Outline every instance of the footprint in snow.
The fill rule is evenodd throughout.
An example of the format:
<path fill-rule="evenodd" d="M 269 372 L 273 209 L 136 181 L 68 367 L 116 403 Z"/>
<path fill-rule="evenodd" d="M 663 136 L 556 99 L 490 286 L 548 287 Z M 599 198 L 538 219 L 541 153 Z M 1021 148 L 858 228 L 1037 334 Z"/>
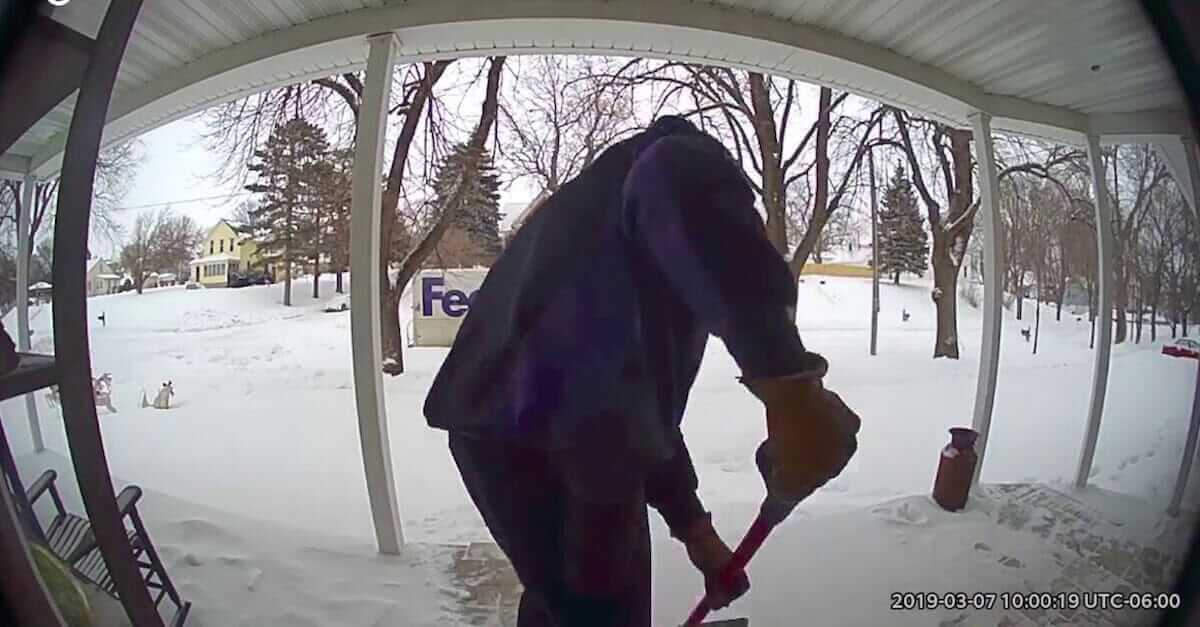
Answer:
<path fill-rule="evenodd" d="M 886 521 L 904 525 L 923 526 L 928 524 L 929 520 L 927 515 L 920 511 L 911 502 L 906 502 L 896 506 L 889 506 L 879 507 L 871 510 L 871 513 Z"/>
<path fill-rule="evenodd" d="M 1010 556 L 1004 556 L 998 561 L 1001 565 L 1012 568 L 1023 568 L 1024 564 L 1018 559 L 1014 558 Z"/>

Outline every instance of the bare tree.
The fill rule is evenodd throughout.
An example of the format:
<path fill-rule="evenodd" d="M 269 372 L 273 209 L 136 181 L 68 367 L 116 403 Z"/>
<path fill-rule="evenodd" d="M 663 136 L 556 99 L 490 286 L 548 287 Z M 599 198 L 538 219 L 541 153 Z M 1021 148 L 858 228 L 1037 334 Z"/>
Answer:
<path fill-rule="evenodd" d="M 843 111 L 850 95 L 823 87 L 816 90 L 816 119 L 805 129 L 795 129 L 794 120 L 799 116 L 804 88 L 798 81 L 726 68 L 672 62 L 651 64 L 641 71 L 610 77 L 632 87 L 653 82 L 666 87 L 658 98 L 659 110 L 672 102 L 688 114 L 698 116 L 702 126 L 732 143 L 734 155 L 748 172 L 764 208 L 767 237 L 788 262 L 793 274 L 798 277 L 820 243 L 823 229 L 837 210 L 849 204 L 849 194 L 870 143 L 871 131 L 881 122 L 883 109 L 876 106 L 858 118 Z M 842 148 L 844 169 L 834 174 L 831 157 Z M 793 247 L 789 231 L 799 218 L 805 224 Z M 791 194 L 790 188 L 796 184 L 806 185 L 805 194 Z M 689 96 L 693 106 L 683 108 L 680 97 Z M 808 198 L 808 207 L 797 207 L 797 199 Z M 800 183 L 811 176 L 813 181 Z"/>
<path fill-rule="evenodd" d="M 974 197 L 973 162 L 970 147 L 972 135 L 970 130 L 951 128 L 939 122 L 918 118 L 895 108 L 890 108 L 899 140 L 883 142 L 899 147 L 908 160 L 914 183 L 925 205 L 932 238 L 931 264 L 934 271 L 934 286 L 931 296 L 936 308 L 937 329 L 933 357 L 958 358 L 956 296 L 958 274 L 972 233 L 979 203 Z M 1053 180 L 1052 171 L 1079 160 L 1081 152 L 1054 147 L 1041 159 L 1020 162 L 1000 167 L 997 177 L 1000 181 L 1018 174 Z M 923 167 L 919 156 L 932 153 L 934 165 L 931 169 Z M 913 130 L 920 131 L 926 143 L 918 145 L 913 140 Z M 935 193 L 939 189 L 945 200 L 939 200 Z"/>
<path fill-rule="evenodd" d="M 115 215 L 136 174 L 142 158 L 139 141 L 121 143 L 100 153 L 96 168 L 96 182 L 91 211 L 92 234 L 113 242 L 119 240 L 122 228 Z M 56 177 L 35 183 L 33 205 L 30 209 L 30 232 L 28 236 L 28 250 L 31 255 L 52 221 L 56 204 L 59 178 Z M 23 208 L 23 181 L 7 178 L 0 185 L 0 222 L 15 230 Z"/>
<path fill-rule="evenodd" d="M 540 191 L 553 192 L 592 162 L 602 150 L 623 135 L 635 130 L 632 96 L 621 89 L 618 81 L 596 78 L 623 72 L 616 59 L 604 57 L 579 57 L 552 55 L 519 58 L 508 63 L 510 78 L 501 94 L 500 107 L 502 146 L 507 168 L 503 171 L 515 179 L 528 178 Z"/>
<path fill-rule="evenodd" d="M 1103 150 L 1103 160 L 1106 172 L 1105 187 L 1112 213 L 1114 238 L 1113 265 L 1114 284 L 1113 299 L 1116 326 L 1113 337 L 1113 343 L 1122 343 L 1127 339 L 1131 284 L 1133 280 L 1135 239 L 1151 205 L 1152 192 L 1167 180 L 1169 172 L 1149 145 L 1121 146 L 1113 146 Z M 1086 174 L 1086 164 L 1081 163 L 1076 165 L 1081 174 Z"/>
<path fill-rule="evenodd" d="M 441 60 L 397 67 L 396 77 L 400 83 L 389 109 L 390 114 L 399 118 L 400 130 L 392 151 L 381 202 L 382 245 L 379 262 L 383 277 L 380 284 L 383 352 L 385 356 L 399 355 L 402 345 L 398 307 L 405 285 L 388 279 L 389 268 L 408 253 L 416 239 L 411 232 L 422 222 L 426 205 L 411 189 L 425 186 L 424 176 L 413 180 L 410 164 L 416 157 L 428 164 L 444 140 L 434 89 L 454 60 Z M 294 117 L 301 116 L 330 131 L 334 148 L 352 149 L 363 89 L 361 73 L 343 73 L 268 91 L 214 108 L 206 116 L 209 129 L 206 139 L 209 146 L 222 154 L 224 167 L 214 175 L 243 182 L 255 150 L 263 144 L 274 126 Z"/>
<path fill-rule="evenodd" d="M 149 211 L 141 213 L 136 217 L 127 241 L 120 254 L 121 264 L 131 276 L 137 293 L 142 294 L 145 280 L 152 271 L 163 270 L 176 272 L 191 259 L 202 237 L 202 231 L 190 216 L 176 213 L 168 207 L 157 212 Z"/>
<path fill-rule="evenodd" d="M 411 280 L 437 245 L 442 236 L 454 221 L 473 185 L 474 179 L 478 172 L 486 141 L 497 119 L 499 110 L 499 90 L 506 57 L 498 56 L 489 59 L 485 91 L 479 119 L 466 144 L 459 171 L 459 181 L 449 187 L 454 190 L 449 194 L 444 205 L 438 208 L 438 212 L 429 229 L 423 234 L 405 258 L 400 262 L 393 289 L 398 291 Z M 384 371 L 392 374 L 403 373 L 403 359 L 402 350 L 397 342 L 395 353 L 385 354 Z"/>

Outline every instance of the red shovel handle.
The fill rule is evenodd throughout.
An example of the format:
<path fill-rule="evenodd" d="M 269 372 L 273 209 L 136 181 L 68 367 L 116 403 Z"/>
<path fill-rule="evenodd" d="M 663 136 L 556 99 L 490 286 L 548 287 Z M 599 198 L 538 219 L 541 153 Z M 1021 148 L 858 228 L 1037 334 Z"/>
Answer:
<path fill-rule="evenodd" d="M 726 582 L 731 579 L 748 564 L 751 558 L 762 545 L 773 527 L 760 512 L 751 526 L 735 550 L 731 559 L 720 576 L 721 582 Z M 695 607 L 684 624 L 687 627 L 698 626 L 711 610 L 706 595 Z"/>

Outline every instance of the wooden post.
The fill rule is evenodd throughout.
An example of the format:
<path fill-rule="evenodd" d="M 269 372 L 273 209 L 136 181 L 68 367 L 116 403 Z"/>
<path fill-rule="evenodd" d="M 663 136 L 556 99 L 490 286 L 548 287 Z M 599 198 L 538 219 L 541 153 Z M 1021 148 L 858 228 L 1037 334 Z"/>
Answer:
<path fill-rule="evenodd" d="M 1112 258 L 1114 250 L 1114 240 L 1111 209 L 1104 179 L 1105 170 L 1098 136 L 1090 134 L 1087 139 L 1087 153 L 1092 176 L 1094 205 L 1096 213 L 1098 260 L 1097 272 L 1098 288 L 1096 355 L 1086 430 L 1074 484 L 1080 490 L 1086 486 L 1093 462 L 1105 400 L 1112 343 L 1113 311 L 1113 289 Z"/>
<path fill-rule="evenodd" d="M 79 490 L 96 539 L 120 599 L 134 627 L 163 627 L 163 623 L 149 594 L 135 560 L 117 505 L 94 404 L 86 301 L 85 266 L 95 169 L 116 74 L 141 6 L 141 0 L 113 0 L 102 23 L 77 96 L 67 139 L 60 181 L 54 233 L 53 288 L 54 298 L 53 317 L 56 364 L 59 370 L 62 413 Z"/>
<path fill-rule="evenodd" d="M 984 288 L 982 336 L 972 426 L 979 434 L 976 447 L 978 458 L 972 481 L 972 485 L 977 484 L 984 461 L 994 406 L 998 372 L 1002 319 L 1002 271 L 1003 263 L 1001 246 L 1002 224 L 998 206 L 999 190 L 989 115 L 980 111 L 969 114 L 979 167 L 980 205 L 978 217 L 983 245 L 983 280 Z"/>
<path fill-rule="evenodd" d="M 358 122 L 352 185 L 351 246 L 351 328 L 354 384 L 361 446 L 371 512 L 379 551 L 386 554 L 398 554 L 403 544 L 392 469 L 386 411 L 381 379 L 382 365 L 380 287 L 385 277 L 378 261 L 381 247 L 381 184 L 384 142 L 395 52 L 393 32 L 370 36 L 366 78 Z"/>

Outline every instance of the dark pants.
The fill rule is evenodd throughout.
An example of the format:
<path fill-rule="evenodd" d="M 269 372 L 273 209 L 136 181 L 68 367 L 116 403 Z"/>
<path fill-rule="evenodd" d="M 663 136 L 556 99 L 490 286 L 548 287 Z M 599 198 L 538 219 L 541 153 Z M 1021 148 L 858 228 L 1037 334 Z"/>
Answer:
<path fill-rule="evenodd" d="M 619 458 L 611 458 L 605 463 L 582 451 L 552 452 L 450 433 L 450 448 L 468 491 L 498 545 L 508 557 L 525 589 L 519 608 L 518 627 L 649 627 L 651 618 L 651 566 L 647 503 L 657 508 L 674 531 L 704 513 L 695 495 L 696 478 L 686 451 L 671 462 L 649 472 L 624 468 Z"/>

